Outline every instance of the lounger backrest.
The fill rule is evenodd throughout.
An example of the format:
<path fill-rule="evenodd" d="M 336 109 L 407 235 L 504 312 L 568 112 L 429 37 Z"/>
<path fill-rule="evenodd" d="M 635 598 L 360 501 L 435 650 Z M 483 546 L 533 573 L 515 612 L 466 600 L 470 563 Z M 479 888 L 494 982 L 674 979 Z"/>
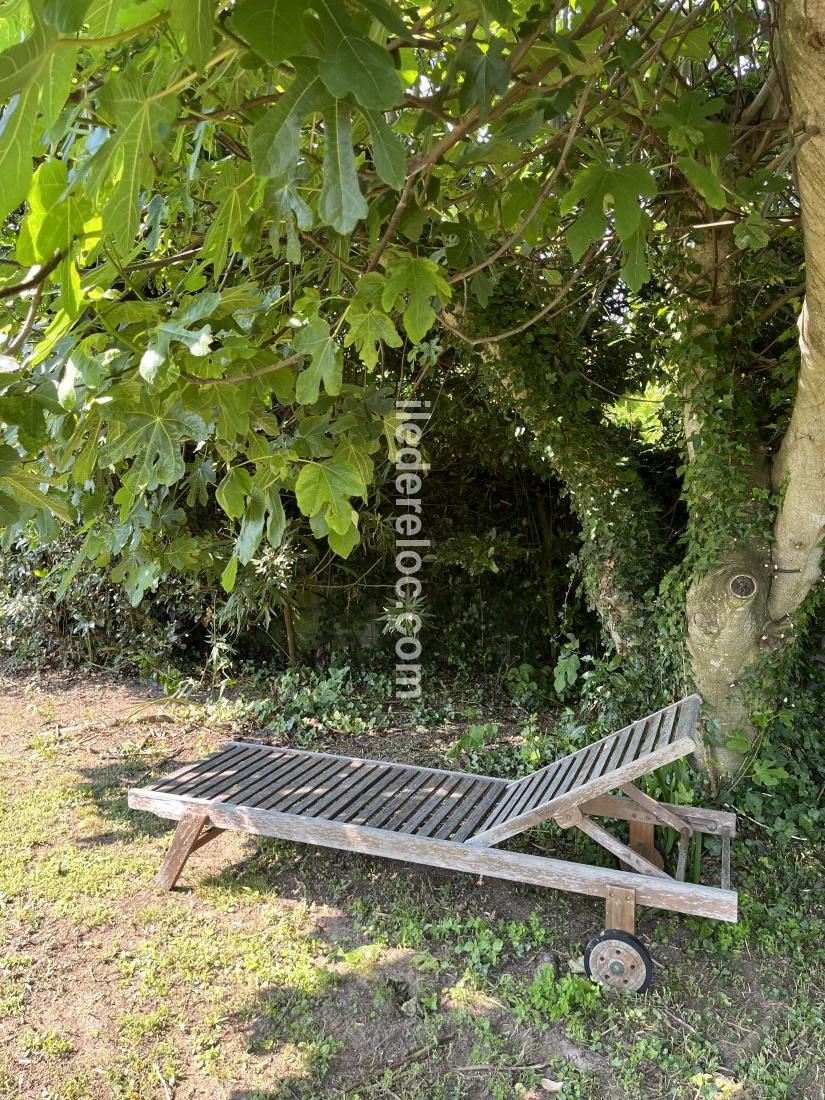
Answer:
<path fill-rule="evenodd" d="M 511 784 L 502 799 L 468 843 L 485 845 L 499 842 L 529 827 L 629 782 L 695 750 L 697 746 L 692 737 L 698 717 L 701 698 L 694 694 L 654 713 Z"/>

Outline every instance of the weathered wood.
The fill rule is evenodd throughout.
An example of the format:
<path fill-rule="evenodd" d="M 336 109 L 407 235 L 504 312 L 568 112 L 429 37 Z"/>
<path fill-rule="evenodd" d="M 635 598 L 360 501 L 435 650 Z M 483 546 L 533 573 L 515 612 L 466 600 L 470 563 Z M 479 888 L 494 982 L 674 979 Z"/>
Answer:
<path fill-rule="evenodd" d="M 614 789 L 622 782 L 644 775 L 665 763 L 694 751 L 695 745 L 686 734 L 695 725 L 700 703 L 699 696 L 692 695 L 658 711 L 546 767 L 514 784 L 470 843 L 495 844 L 582 801 L 583 791 L 591 796 Z"/>
<path fill-rule="evenodd" d="M 326 796 L 314 808 L 313 817 L 321 817 L 333 820 L 346 811 L 373 785 L 378 777 L 384 773 L 381 765 L 370 762 L 357 769 L 347 782 Z"/>
<path fill-rule="evenodd" d="M 663 870 L 636 852 L 595 822 L 581 814 L 580 820 L 574 822 L 575 826 L 613 854 L 640 873 L 666 878 L 670 878 Z"/>
<path fill-rule="evenodd" d="M 676 875 L 678 881 L 685 881 L 688 854 L 690 845 L 691 833 L 687 832 L 683 832 L 680 836 L 679 842 Z M 701 844 L 701 837 L 698 842 Z"/>
<path fill-rule="evenodd" d="M 380 798 L 386 791 L 391 790 L 399 772 L 403 773 L 403 768 L 392 768 L 386 773 L 376 777 L 375 782 L 369 786 L 358 800 L 350 806 L 346 812 L 337 814 L 336 819 L 353 824 L 365 824 L 369 806 L 376 798 Z"/>
<path fill-rule="evenodd" d="M 671 879 L 601 868 L 509 851 L 395 833 L 388 835 L 386 831 L 226 804 L 210 807 L 207 802 L 201 809 L 219 827 L 401 860 L 605 898 L 609 886 L 616 886 L 635 890 L 637 904 L 726 921 L 735 922 L 737 915 L 737 897 L 735 892 L 707 886 L 676 882 Z M 129 792 L 129 804 L 132 808 L 147 810 L 163 817 L 178 818 L 194 808 L 191 803 L 169 795 L 137 789 Z"/>
<path fill-rule="evenodd" d="M 730 890 L 730 838 L 736 829 L 734 815 L 688 807 L 662 806 L 631 785 L 634 779 L 696 748 L 687 733 L 699 710 L 694 696 L 579 750 L 515 783 L 474 774 L 233 742 L 205 760 L 188 764 L 150 787 L 129 791 L 129 805 L 180 821 L 157 881 L 168 889 L 175 883 L 189 854 L 227 828 L 566 890 L 606 898 L 610 926 L 632 930 L 636 903 L 725 920 L 736 920 L 736 894 Z M 634 869 L 623 872 L 498 850 L 487 846 L 552 815 L 564 827 L 575 825 Z M 687 839 L 694 828 L 723 836 L 722 889 L 675 882 L 655 866 L 652 849 L 653 825 L 658 822 L 680 830 L 680 869 L 684 862 Z M 627 846 L 589 818 L 588 812 L 630 821 L 631 844 Z M 607 795 L 611 789 L 624 789 L 625 798 Z"/>
<path fill-rule="evenodd" d="M 466 840 L 486 817 L 491 814 L 498 799 L 502 798 L 501 788 L 491 787 L 472 809 L 457 829 L 454 839 L 459 842 Z"/>
<path fill-rule="evenodd" d="M 580 787 L 575 788 L 560 796 L 554 797 L 529 811 L 510 818 L 469 838 L 467 844 L 484 845 L 496 844 L 543 821 L 560 816 L 565 810 L 605 793 L 671 762 L 695 751 L 695 742 L 688 738 L 682 738 L 669 745 L 648 754 L 644 757 L 631 760 L 619 768 L 604 774 Z"/>
<path fill-rule="evenodd" d="M 210 826 L 202 831 L 190 849 L 190 855 L 197 850 L 224 832 L 224 829 L 216 826 Z"/>
<path fill-rule="evenodd" d="M 430 796 L 421 803 L 415 813 L 395 828 L 400 833 L 407 834 L 415 833 L 419 826 L 425 823 L 436 808 L 440 806 L 443 801 L 462 781 L 452 777 L 445 782 L 437 786 L 431 791 Z"/>
<path fill-rule="evenodd" d="M 299 772 L 306 769 L 307 764 L 290 758 L 271 757 L 271 763 L 267 760 L 253 759 L 235 775 L 225 777 L 222 783 L 215 784 L 209 793 L 202 791 L 187 791 L 186 794 L 198 797 L 210 797 L 217 801 L 229 801 L 253 804 L 255 799 L 263 789 L 270 789 L 273 785 L 279 787 L 296 779 Z"/>
<path fill-rule="evenodd" d="M 163 890 L 171 890 L 177 881 L 189 856 L 196 847 L 200 846 L 198 842 L 204 827 L 210 820 L 207 812 L 201 809 L 192 808 L 184 812 L 180 819 L 169 848 L 156 878 L 157 883 Z"/>
<path fill-rule="evenodd" d="M 635 915 L 636 893 L 635 889 L 611 886 L 607 888 L 605 912 L 605 930 L 622 930 L 632 935 L 635 934 Z"/>
<path fill-rule="evenodd" d="M 435 835 L 438 828 L 447 816 L 452 816 L 456 809 L 466 805 L 471 791 L 477 784 L 478 780 L 463 779 L 459 783 L 434 811 L 426 822 L 419 827 L 417 835 L 431 837 Z"/>
<path fill-rule="evenodd" d="M 341 784 L 334 782 L 347 767 L 339 761 L 320 760 L 318 767 L 308 772 L 277 793 L 277 797 L 266 798 L 266 805 L 281 812 L 300 813 L 299 807 L 307 801 L 311 801 L 330 791 L 341 790 Z"/>
<path fill-rule="evenodd" d="M 273 764 L 271 773 L 269 768 L 260 769 L 255 777 L 250 780 L 237 795 L 230 799 L 220 799 L 224 801 L 230 800 L 239 804 L 255 806 L 286 794 L 294 790 L 297 784 L 304 781 L 308 774 L 306 765 L 302 762 L 291 759 L 286 762 L 280 762 Z M 314 786 L 310 798 L 315 794 Z"/>
<path fill-rule="evenodd" d="M 664 870 L 664 858 L 655 846 L 655 826 L 646 822 L 633 821 L 629 822 L 629 848 L 661 870 Z M 623 868 L 627 870 L 631 869 L 629 865 L 623 863 Z"/>
<path fill-rule="evenodd" d="M 397 794 L 388 798 L 380 810 L 373 811 L 369 821 L 364 823 L 374 828 L 384 828 L 389 821 L 396 816 L 402 808 L 410 805 L 424 787 L 433 781 L 431 775 L 423 773 L 408 781 Z"/>
<path fill-rule="evenodd" d="M 670 813 L 668 809 L 630 783 L 621 784 L 619 789 L 633 801 L 657 818 L 661 824 L 669 826 L 681 834 L 686 833 L 690 835 L 693 831 L 689 823 L 682 818 Z"/>
<path fill-rule="evenodd" d="M 364 796 L 360 806 L 359 815 L 363 824 L 373 824 L 373 819 L 377 817 L 396 796 L 409 787 L 411 780 L 415 778 L 414 770 L 404 766 L 399 766 L 390 777 L 390 781 L 383 787 L 375 787 L 369 790 Z M 425 777 L 421 777 L 423 782 Z"/>
<path fill-rule="evenodd" d="M 727 812 L 697 807 L 663 803 L 657 805 L 684 819 L 695 832 L 701 832 L 719 836 L 724 829 L 731 829 L 731 835 L 735 835 L 736 823 L 736 815 Z M 595 797 L 580 805 L 580 810 L 590 816 L 611 818 L 630 821 L 646 821 L 655 825 L 658 819 L 628 799 L 606 794 Z"/>
<path fill-rule="evenodd" d="M 358 758 L 324 752 L 256 745 L 250 742 L 240 742 L 230 741 L 223 744 L 221 751 L 230 747 L 236 747 L 247 748 L 254 747 L 263 749 L 269 752 L 276 752 L 297 757 L 310 757 L 315 758 L 324 757 L 330 760 L 338 760 L 345 763 L 356 759 L 359 763 L 387 766 L 388 761 L 362 757 Z M 478 774 L 445 769 L 439 769 L 427 767 L 420 765 L 408 765 L 418 772 L 426 773 L 432 776 L 445 777 L 449 776 L 478 778 Z M 509 786 L 512 781 L 494 777 L 485 777 L 498 784 L 503 788 Z"/>
<path fill-rule="evenodd" d="M 220 774 L 219 770 L 210 772 L 210 768 L 214 768 L 217 764 L 221 770 L 230 765 L 233 756 L 240 756 L 241 751 L 239 747 L 234 749 L 225 746 L 219 750 L 200 760 L 193 761 L 181 767 L 174 772 L 151 784 L 147 785 L 147 789 L 162 791 L 179 791 L 205 777 Z"/>
<path fill-rule="evenodd" d="M 731 832 L 725 831 L 722 835 L 721 866 L 721 888 L 729 890 L 731 885 Z"/>

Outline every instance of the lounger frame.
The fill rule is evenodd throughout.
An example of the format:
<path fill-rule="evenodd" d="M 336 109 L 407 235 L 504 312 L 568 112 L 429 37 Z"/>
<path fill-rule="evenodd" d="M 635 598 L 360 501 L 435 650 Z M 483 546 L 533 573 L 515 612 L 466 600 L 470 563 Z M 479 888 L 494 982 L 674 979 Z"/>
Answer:
<path fill-rule="evenodd" d="M 692 695 L 519 781 L 319 753 L 229 742 L 205 761 L 196 761 L 157 783 L 129 791 L 129 805 L 179 822 L 157 881 L 168 890 L 175 884 L 190 853 L 228 829 L 526 883 L 603 898 L 606 902 L 606 927 L 634 931 L 637 904 L 730 922 L 737 920 L 737 895 L 730 887 L 730 842 L 736 831 L 736 815 L 720 811 L 658 803 L 638 789 L 632 780 L 696 749 L 692 737 L 700 700 Z M 497 844 L 549 818 L 564 828 L 578 828 L 620 859 L 626 870 L 599 867 L 493 847 Z M 719 887 L 684 882 L 688 843 L 695 832 L 721 837 L 722 873 Z M 675 878 L 665 873 L 653 847 L 653 832 L 656 825 L 675 828 L 679 835 L 679 859 Z M 629 844 L 614 836 L 595 817 L 629 821 Z M 626 757 L 626 763 L 600 771 L 614 757 Z M 277 787 L 277 775 L 294 777 L 290 785 Z M 175 788 L 201 792 L 181 796 Z"/>

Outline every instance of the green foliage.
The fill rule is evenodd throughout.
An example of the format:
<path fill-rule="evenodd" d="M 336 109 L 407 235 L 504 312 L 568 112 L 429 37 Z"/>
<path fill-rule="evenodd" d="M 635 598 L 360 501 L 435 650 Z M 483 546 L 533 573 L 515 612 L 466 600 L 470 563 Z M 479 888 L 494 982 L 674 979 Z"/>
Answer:
<path fill-rule="evenodd" d="M 523 1022 L 528 1021 L 545 1027 L 554 1022 L 576 1016 L 585 1018 L 593 1016 L 599 1004 L 602 988 L 589 980 L 573 973 L 564 974 L 561 978 L 557 978 L 553 966 L 546 964 L 539 967 L 533 979 L 522 984 L 503 979 L 499 985 L 508 1002 L 512 1005 L 516 1018 Z"/>
<path fill-rule="evenodd" d="M 253 557 L 262 524 L 279 525 L 278 499 L 293 501 L 313 536 L 347 558 L 363 535 L 349 500 L 368 497 L 376 468 L 361 462 L 359 489 L 307 492 L 306 460 L 322 465 L 342 442 L 372 456 L 382 447 L 388 395 L 403 375 L 402 337 L 419 346 L 445 314 L 457 285 L 485 306 L 503 271 L 492 259 L 508 249 L 548 248 L 566 234 L 575 258 L 606 233 L 616 235 L 626 284 L 636 290 L 651 274 L 645 246 L 667 165 L 621 148 L 624 122 L 612 118 L 606 145 L 547 143 L 546 119 L 568 124 L 590 92 L 612 93 L 615 76 L 627 69 L 626 44 L 646 28 L 622 12 L 591 27 L 589 6 L 537 26 L 522 8 L 456 16 L 441 2 L 421 13 L 399 2 L 340 6 L 320 0 L 241 1 L 213 22 L 210 4 L 178 2 L 162 13 L 120 0 L 94 7 L 32 2 L 15 4 L 0 52 L 2 207 L 18 264 L 41 264 L 32 318 L 13 267 L 0 284 L 14 304 L 5 330 L 20 367 L 2 375 L 0 417 L 22 470 L 4 478 L 2 523 L 17 530 L 46 506 L 63 521 L 100 526 L 107 501 L 139 532 L 129 545 L 150 573 L 164 572 L 172 543 L 162 538 L 149 545 L 140 515 L 159 512 L 158 488 L 179 490 L 206 459 L 217 477 L 200 483 L 195 499 L 206 504 L 233 469 L 243 466 L 254 480 L 240 516 L 236 485 L 227 519 L 245 524 L 234 549 L 231 527 L 203 534 L 194 518 L 185 527 L 198 552 L 175 556 L 179 570 L 231 586 Z M 643 101 L 637 111 L 682 159 L 723 155 L 719 94 L 666 82 L 652 115 Z M 690 35 L 728 34 L 725 23 L 709 8 Z M 541 193 L 550 155 L 562 180 L 550 194 Z M 666 24 L 662 47 L 683 29 Z M 655 83 L 660 69 L 654 59 L 644 75 Z M 686 169 L 700 196 L 708 189 Z"/>
<path fill-rule="evenodd" d="M 559 699 L 622 714 L 683 690 L 691 678 L 684 648 L 684 595 L 735 544 L 767 544 L 777 500 L 756 468 L 787 424 L 797 370 L 783 297 L 797 282 L 801 248 L 783 131 L 765 126 L 758 96 L 774 62 L 759 15 L 702 3 L 690 15 L 589 2 L 538 18 L 530 6 L 318 0 L 243 0 L 218 13 L 204 0 L 158 5 L 15 0 L 0 27 L 0 295 L 7 308 L 0 330 L 0 526 L 7 549 L 24 537 L 44 545 L 64 523 L 79 532 L 54 597 L 105 569 L 135 607 L 178 578 L 215 605 L 207 629 L 215 667 L 258 631 L 281 645 L 279 618 L 294 616 L 303 653 L 327 639 L 319 627 L 324 579 L 330 637 L 374 633 L 385 603 L 367 590 L 389 578 L 397 399 L 424 395 L 449 407 L 449 438 L 422 442 L 441 494 L 430 566 L 445 615 L 445 664 L 496 666 L 517 704 L 533 709 Z M 462 490 L 509 477 L 551 478 L 529 507 L 458 503 Z M 789 767 L 761 750 L 748 765 L 755 785 L 782 789 Z M 443 486 L 459 455 L 485 472 Z M 733 242 L 723 264 L 708 261 L 730 222 Z"/>

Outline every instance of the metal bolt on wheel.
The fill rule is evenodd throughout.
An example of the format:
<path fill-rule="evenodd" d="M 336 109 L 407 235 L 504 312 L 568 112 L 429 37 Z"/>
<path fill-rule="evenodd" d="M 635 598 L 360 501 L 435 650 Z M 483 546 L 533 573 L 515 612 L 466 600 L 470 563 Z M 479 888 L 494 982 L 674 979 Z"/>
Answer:
<path fill-rule="evenodd" d="M 637 993 L 645 992 L 651 983 L 654 965 L 647 950 L 635 936 L 620 930 L 606 930 L 589 942 L 584 954 L 584 965 L 586 974 L 601 983 L 615 989 Z"/>

